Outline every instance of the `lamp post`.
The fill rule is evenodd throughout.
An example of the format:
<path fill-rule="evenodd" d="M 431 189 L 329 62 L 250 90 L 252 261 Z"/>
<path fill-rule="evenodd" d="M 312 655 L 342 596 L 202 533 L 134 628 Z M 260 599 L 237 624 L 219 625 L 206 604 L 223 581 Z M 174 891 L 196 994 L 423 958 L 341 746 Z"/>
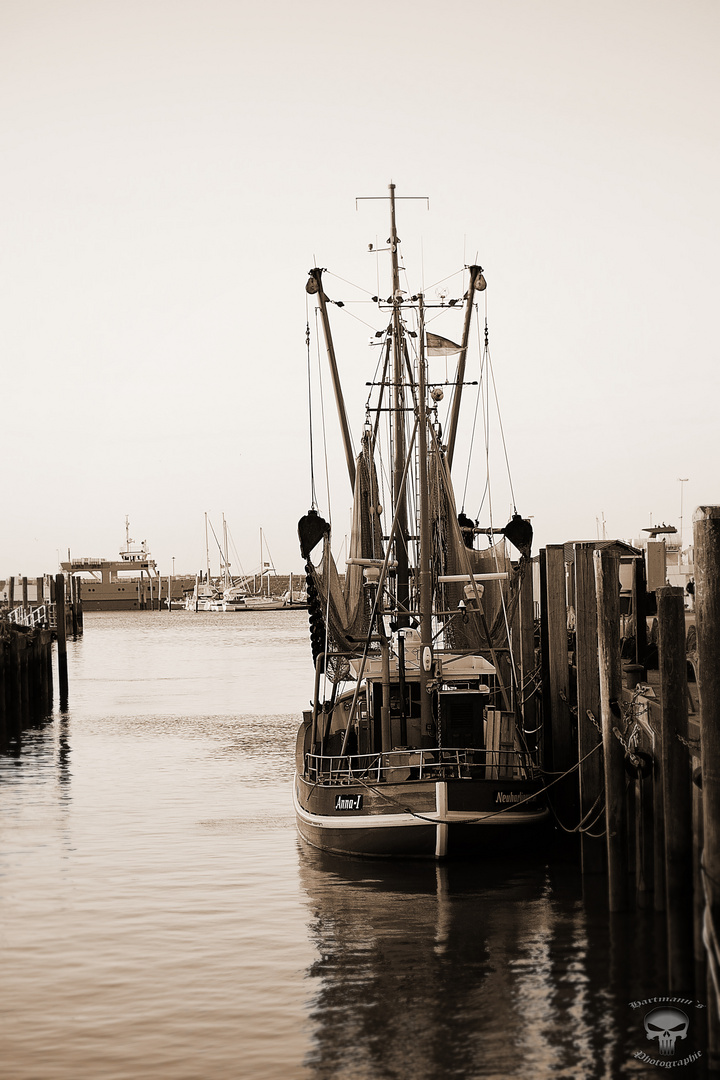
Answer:
<path fill-rule="evenodd" d="M 683 494 L 684 490 L 683 485 L 687 482 L 688 478 L 678 478 L 681 487 L 680 510 L 680 561 L 682 561 L 683 541 Z"/>

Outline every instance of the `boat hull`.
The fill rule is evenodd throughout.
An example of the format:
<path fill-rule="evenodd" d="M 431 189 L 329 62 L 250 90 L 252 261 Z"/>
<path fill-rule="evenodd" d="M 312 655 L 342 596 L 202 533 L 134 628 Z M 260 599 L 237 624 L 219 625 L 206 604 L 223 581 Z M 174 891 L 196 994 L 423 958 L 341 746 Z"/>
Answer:
<path fill-rule="evenodd" d="M 518 848 L 534 847 L 549 835 L 549 811 L 538 801 L 536 788 L 526 782 L 470 780 L 420 781 L 373 786 L 365 784 L 313 784 L 296 774 L 293 793 L 298 832 L 304 841 L 317 848 L 336 854 L 377 858 L 417 858 L 432 859 L 500 855 Z"/>

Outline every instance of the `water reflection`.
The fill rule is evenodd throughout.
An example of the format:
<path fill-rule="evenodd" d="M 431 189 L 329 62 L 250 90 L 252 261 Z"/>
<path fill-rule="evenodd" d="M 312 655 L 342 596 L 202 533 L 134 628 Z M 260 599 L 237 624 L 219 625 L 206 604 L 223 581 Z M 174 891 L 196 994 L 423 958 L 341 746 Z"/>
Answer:
<path fill-rule="evenodd" d="M 658 917 L 646 912 L 609 919 L 603 905 L 582 894 L 582 880 L 567 866 L 495 864 L 487 867 L 410 865 L 397 867 L 338 859 L 304 847 L 300 854 L 300 874 L 312 914 L 310 931 L 318 956 L 307 973 L 312 985 L 313 1049 L 305 1065 L 317 1080 L 388 1078 L 509 1078 L 650 1076 L 658 1074 L 632 1057 L 646 1048 L 641 1015 L 629 1007 L 631 1000 L 666 993 L 665 958 L 657 945 L 664 937 Z"/>

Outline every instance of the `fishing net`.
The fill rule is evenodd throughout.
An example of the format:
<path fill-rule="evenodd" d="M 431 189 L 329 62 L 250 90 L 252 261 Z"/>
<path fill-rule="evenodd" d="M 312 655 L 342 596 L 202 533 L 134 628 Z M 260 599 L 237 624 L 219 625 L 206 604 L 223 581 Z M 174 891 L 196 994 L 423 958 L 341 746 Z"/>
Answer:
<path fill-rule="evenodd" d="M 374 591 L 366 586 L 363 566 L 351 561 L 357 559 L 383 560 L 384 555 L 377 475 L 372 453 L 372 436 L 366 431 L 361 452 L 357 459 L 348 567 L 344 575 L 339 574 L 331 549 L 331 527 L 313 509 L 299 522 L 298 529 L 302 554 L 305 559 L 312 649 L 315 662 L 321 653 L 326 652 L 325 673 L 333 680 L 346 679 L 351 675 L 347 656 L 339 657 L 338 653 L 356 656 L 362 653 L 370 627 Z M 313 563 L 312 552 L 321 540 L 322 548 L 319 562 Z"/>

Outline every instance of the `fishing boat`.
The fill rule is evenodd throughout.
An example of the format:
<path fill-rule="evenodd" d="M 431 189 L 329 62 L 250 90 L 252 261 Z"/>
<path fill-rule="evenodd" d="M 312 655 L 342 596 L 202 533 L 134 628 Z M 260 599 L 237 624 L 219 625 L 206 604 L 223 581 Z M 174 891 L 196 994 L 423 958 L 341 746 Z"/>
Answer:
<path fill-rule="evenodd" d="M 514 633 L 521 587 L 531 589 L 532 525 L 510 504 L 500 527 L 458 513 L 451 479 L 474 311 L 487 283 L 480 265 L 465 266 L 457 300 L 442 294 L 436 302 L 402 287 L 394 184 L 389 185 L 391 293 L 386 299 L 373 295 L 378 325 L 374 340 L 383 347 L 370 388 L 359 447 L 352 442 L 328 312 L 330 302 L 321 268 L 312 268 L 305 290 L 314 298 L 328 356 L 353 502 L 351 538 L 343 574 L 336 565 L 331 548 L 332 525 L 320 515 L 313 483 L 312 506 L 298 524 L 300 546 L 305 565 L 315 683 L 311 709 L 304 712 L 297 736 L 293 799 L 299 833 L 309 844 L 339 855 L 441 859 L 535 845 L 547 828 L 549 810 L 544 799 L 537 728 L 528 728 Z M 461 344 L 426 330 L 428 317 L 457 317 L 463 311 Z M 478 384 L 484 406 L 493 396 L 486 323 Z M 452 379 L 444 373 L 449 356 L 458 358 Z M 391 498 L 380 498 L 389 483 Z"/>

